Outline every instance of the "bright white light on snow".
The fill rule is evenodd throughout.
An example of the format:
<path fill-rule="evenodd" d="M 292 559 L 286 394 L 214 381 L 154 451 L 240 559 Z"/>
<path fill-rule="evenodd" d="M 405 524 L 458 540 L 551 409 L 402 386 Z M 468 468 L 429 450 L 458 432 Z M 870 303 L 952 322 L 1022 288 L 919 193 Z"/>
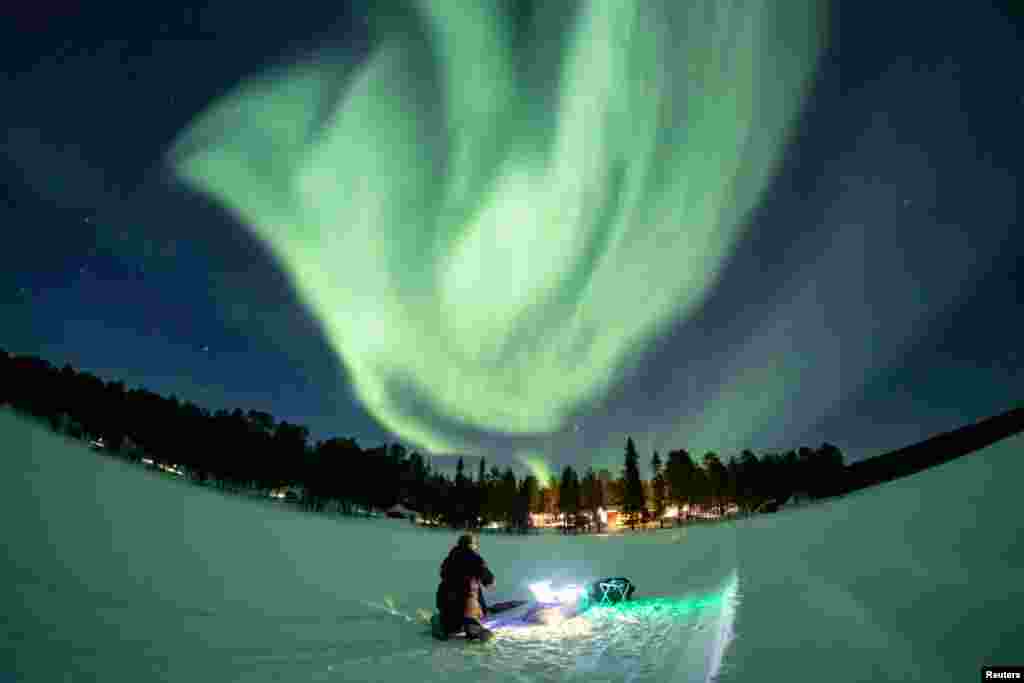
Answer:
<path fill-rule="evenodd" d="M 551 581 L 544 581 L 535 583 L 529 585 L 529 589 L 538 602 L 568 604 L 575 602 L 583 595 L 584 589 L 574 584 L 568 585 L 560 589 L 556 590 L 551 587 Z"/>
<path fill-rule="evenodd" d="M 575 639 L 579 640 L 594 637 L 595 633 L 594 625 L 590 620 L 580 617 L 566 619 L 559 609 L 549 608 L 546 614 L 540 616 L 540 623 L 530 628 L 502 630 L 501 637 L 503 641 L 519 641 L 528 643 L 531 648 L 535 648 L 538 642 L 552 642 L 566 646 Z"/>
<path fill-rule="evenodd" d="M 538 616 L 542 624 L 549 626 L 557 626 L 566 620 L 561 608 L 548 608 L 541 611 Z"/>

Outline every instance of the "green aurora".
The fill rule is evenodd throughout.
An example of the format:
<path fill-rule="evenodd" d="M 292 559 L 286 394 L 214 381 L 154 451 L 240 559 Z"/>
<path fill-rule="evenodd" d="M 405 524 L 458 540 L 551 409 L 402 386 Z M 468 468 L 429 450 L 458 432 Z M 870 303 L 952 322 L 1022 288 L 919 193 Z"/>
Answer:
<path fill-rule="evenodd" d="M 197 118 L 170 150 L 171 163 L 184 182 L 224 203 L 270 248 L 339 356 L 360 399 L 384 426 L 406 441 L 438 454 L 472 449 L 471 433 L 542 435 L 555 432 L 607 391 L 667 327 L 687 317 L 706 298 L 782 155 L 822 47 L 822 8 L 814 0 L 714 2 L 659 0 L 541 4 L 525 26 L 495 9 L 503 4 L 423 0 L 397 16 L 372 17 L 376 33 L 370 54 L 356 64 L 325 49 L 304 60 L 246 80 Z M 548 472 L 542 455 L 528 456 L 531 471 Z"/>

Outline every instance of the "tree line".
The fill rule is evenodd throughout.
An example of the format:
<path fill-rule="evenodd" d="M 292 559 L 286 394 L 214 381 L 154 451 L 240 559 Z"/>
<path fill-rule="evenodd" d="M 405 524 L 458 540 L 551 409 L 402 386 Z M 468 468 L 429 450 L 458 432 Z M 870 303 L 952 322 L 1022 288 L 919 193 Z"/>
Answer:
<path fill-rule="evenodd" d="M 827 443 L 816 449 L 804 447 L 779 454 L 771 453 L 758 457 L 748 449 L 724 462 L 715 452 L 707 452 L 698 461 L 685 449 L 672 450 L 664 460 L 656 450 L 650 460 L 651 480 L 642 480 L 639 470 L 640 457 L 631 438 L 627 438 L 621 475 L 614 478 L 607 469 L 595 473 L 590 467 L 581 478 L 571 466 L 564 468 L 558 489 L 561 496 L 557 507 L 566 517 L 565 526 L 592 526 L 598 517 L 599 508 L 609 505 L 618 507 L 630 527 L 658 520 L 665 520 L 670 507 L 675 509 L 675 522 L 687 520 L 696 514 L 721 515 L 732 509 L 738 512 L 749 512 L 785 501 L 795 494 L 816 500 L 844 492 L 846 468 L 842 452 L 835 446 Z M 581 513 L 586 513 L 586 520 L 577 520 Z"/>
<path fill-rule="evenodd" d="M 66 365 L 58 369 L 43 359 L 0 352 L 0 404 L 47 423 L 53 430 L 77 440 L 102 440 L 106 451 L 137 463 L 146 458 L 161 464 L 183 466 L 190 480 L 229 491 L 263 494 L 289 487 L 299 492 L 297 503 L 310 511 L 359 514 L 401 503 L 430 523 L 463 528 L 496 525 L 523 532 L 531 526 L 531 512 L 559 516 L 566 531 L 599 528 L 599 510 L 617 507 L 631 526 L 661 519 L 673 505 L 681 522 L 694 510 L 719 514 L 731 508 L 748 511 L 799 492 L 817 499 L 843 492 L 846 469 L 840 449 L 828 444 L 758 457 L 748 449 L 724 462 L 714 451 L 697 458 L 684 449 L 672 450 L 663 460 L 656 450 L 650 459 L 651 479 L 640 476 L 640 457 L 632 439 L 627 437 L 621 471 L 564 468 L 560 475 L 544 482 L 532 473 L 519 478 L 511 468 L 489 467 L 482 457 L 470 473 L 460 457 L 453 477 L 433 467 L 430 458 L 398 444 L 363 449 L 355 439 L 337 437 L 311 443 L 307 427 L 277 420 L 267 412 L 240 409 L 211 411 L 173 396 L 164 397 L 145 389 L 128 389 L 122 381 L 108 381 Z"/>

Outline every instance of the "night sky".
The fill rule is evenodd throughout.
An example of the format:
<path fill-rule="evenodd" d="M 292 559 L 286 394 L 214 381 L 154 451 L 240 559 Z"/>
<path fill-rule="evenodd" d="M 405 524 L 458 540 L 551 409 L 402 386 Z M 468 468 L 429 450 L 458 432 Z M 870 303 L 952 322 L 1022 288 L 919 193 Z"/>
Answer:
<path fill-rule="evenodd" d="M 674 58 L 652 78 L 650 97 L 626 76 L 602 75 L 596 59 L 574 81 L 553 56 L 579 15 L 522 4 L 495 26 L 458 24 L 441 10 L 429 21 L 388 3 L 390 15 L 340 3 L 289 6 L 161 4 L 124 8 L 69 2 L 19 5 L 3 22 L 4 122 L 0 347 L 217 408 L 257 409 L 310 427 L 313 438 L 354 435 L 364 447 L 398 439 L 420 450 L 481 455 L 500 465 L 620 465 L 625 435 L 634 436 L 646 463 L 653 449 L 760 453 L 831 441 L 855 460 L 1009 409 L 1023 399 L 1024 241 L 1017 207 L 1024 113 L 1022 16 L 1012 5 L 848 2 L 819 17 L 821 50 L 785 135 L 778 131 L 797 54 L 753 54 L 754 78 L 742 82 L 724 66 L 680 67 L 702 31 L 691 18 L 621 49 L 641 63 L 652 43 Z M 594 181 L 585 201 L 627 206 L 632 166 L 643 158 L 655 169 L 640 185 L 645 207 L 669 206 L 654 218 L 567 221 L 543 213 L 552 187 L 569 194 L 576 172 Z M 557 119 L 568 131 L 556 182 L 501 181 L 500 162 L 521 153 L 526 171 L 554 139 Z M 515 249 L 471 248 L 475 207 L 488 205 L 497 186 L 495 221 Z M 597 255 L 581 281 L 543 270 L 581 234 Z M 632 116 L 632 131 L 557 102 L 591 90 Z M 200 170 L 222 193 L 185 180 L 190 162 L 212 149 L 214 159 L 246 160 L 245 174 Z M 314 197 L 290 214 L 280 187 L 303 173 Z M 299 63 L 318 78 L 317 98 L 307 97 L 283 66 Z M 628 160 L 594 180 L 589 146 Z M 667 114 L 657 135 L 643 136 L 644 114 L 662 96 Z M 799 31 L 796 3 L 756 17 Z M 489 48 L 490 32 L 506 36 L 514 74 L 502 81 L 501 50 Z M 761 185 L 744 175 L 769 151 L 778 158 Z M 430 175 L 467 185 L 449 207 Z M 737 124 L 701 109 L 736 96 Z M 582 45 L 601 57 L 601 33 L 596 28 Z M 293 151 L 315 151 L 319 162 L 302 167 Z M 387 195 L 386 211 L 365 208 L 376 195 Z M 694 247 L 725 235 L 720 252 Z M 368 224 L 351 227 L 340 216 L 361 216 Z M 713 212 L 692 196 L 718 198 Z M 410 162 L 404 186 L 394 170 Z M 450 98 L 435 96 L 448 77 Z"/>

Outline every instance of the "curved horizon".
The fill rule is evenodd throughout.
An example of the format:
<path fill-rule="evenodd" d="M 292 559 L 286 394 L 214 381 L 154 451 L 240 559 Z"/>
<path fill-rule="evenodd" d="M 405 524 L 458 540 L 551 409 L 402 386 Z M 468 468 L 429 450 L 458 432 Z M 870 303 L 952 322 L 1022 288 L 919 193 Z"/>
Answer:
<path fill-rule="evenodd" d="M 71 672 L 111 680 L 276 680 L 280 677 L 322 680 L 478 680 L 482 674 L 498 680 L 596 680 L 745 680 L 754 674 L 817 681 L 826 669 L 833 680 L 960 680 L 986 665 L 1013 660 L 1024 592 L 1015 580 L 1024 564 L 1024 537 L 1015 507 L 1015 487 L 1024 471 L 1024 437 L 1017 436 L 925 472 L 806 508 L 717 525 L 613 536 L 484 536 L 482 550 L 498 577 L 495 599 L 523 597 L 528 584 L 539 579 L 580 580 L 615 574 L 630 576 L 638 586 L 637 598 L 720 595 L 734 585 L 734 596 L 691 614 L 648 612 L 617 621 L 581 621 L 570 631 L 502 639 L 487 651 L 432 641 L 417 613 L 432 606 L 437 568 L 456 533 L 424 531 L 398 521 L 323 518 L 284 510 L 269 503 L 229 497 L 99 455 L 4 412 L 0 416 L 6 454 L 2 470 L 11 483 L 0 504 L 5 519 L 6 558 L 0 565 L 7 616 L 0 669 L 24 678 L 54 679 Z"/>

